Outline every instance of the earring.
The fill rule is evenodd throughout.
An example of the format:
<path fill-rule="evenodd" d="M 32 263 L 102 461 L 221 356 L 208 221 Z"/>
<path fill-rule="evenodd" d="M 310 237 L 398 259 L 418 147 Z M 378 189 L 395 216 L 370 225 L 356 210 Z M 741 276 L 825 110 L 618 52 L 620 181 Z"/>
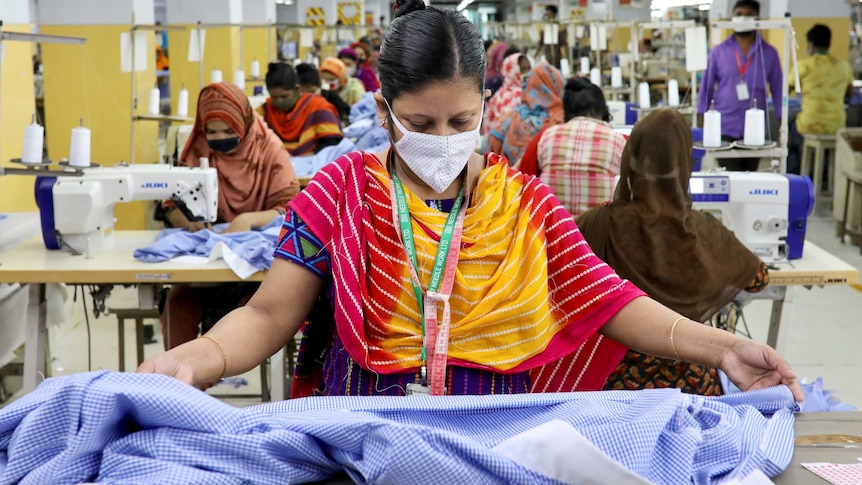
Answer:
<path fill-rule="evenodd" d="M 380 121 L 379 127 L 383 128 L 384 126 L 385 128 L 385 120 L 381 120 L 383 121 Z"/>

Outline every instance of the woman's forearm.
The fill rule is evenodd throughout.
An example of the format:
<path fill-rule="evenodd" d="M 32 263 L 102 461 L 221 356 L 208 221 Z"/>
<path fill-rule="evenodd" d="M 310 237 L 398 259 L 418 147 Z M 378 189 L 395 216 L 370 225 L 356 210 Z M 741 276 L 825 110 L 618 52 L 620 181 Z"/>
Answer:
<path fill-rule="evenodd" d="M 251 226 L 255 229 L 267 226 L 271 221 L 282 213 L 274 209 L 259 211 L 258 212 L 250 213 L 251 219 Z"/>
<path fill-rule="evenodd" d="M 634 300 L 617 313 L 600 331 L 604 335 L 609 337 L 639 352 L 660 357 L 682 360 L 717 368 L 724 353 L 731 349 L 738 338 L 732 334 L 685 318 L 678 321 L 682 316 L 646 296 Z"/>

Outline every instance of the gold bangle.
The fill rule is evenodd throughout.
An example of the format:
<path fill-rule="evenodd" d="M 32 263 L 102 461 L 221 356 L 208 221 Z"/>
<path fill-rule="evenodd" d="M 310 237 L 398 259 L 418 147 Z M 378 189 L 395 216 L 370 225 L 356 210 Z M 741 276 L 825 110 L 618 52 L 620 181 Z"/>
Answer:
<path fill-rule="evenodd" d="M 222 357 L 223 361 L 223 369 L 221 375 L 214 382 L 219 382 L 225 376 L 227 369 L 228 364 L 227 361 L 226 354 L 222 346 L 213 338 L 206 335 L 199 337 L 202 339 L 206 339 L 214 343 L 218 349 Z"/>
<path fill-rule="evenodd" d="M 670 335 L 670 341 L 672 348 L 677 360 L 683 361 L 675 346 L 674 339 L 674 334 L 675 328 L 680 321 L 688 319 L 686 317 L 678 317 L 672 325 Z"/>

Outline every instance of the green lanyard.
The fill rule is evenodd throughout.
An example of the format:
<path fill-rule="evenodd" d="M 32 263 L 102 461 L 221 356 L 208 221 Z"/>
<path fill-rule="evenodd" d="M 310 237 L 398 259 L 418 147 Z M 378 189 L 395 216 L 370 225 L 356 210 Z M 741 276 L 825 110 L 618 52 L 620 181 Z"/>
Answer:
<path fill-rule="evenodd" d="M 427 335 L 423 293 L 418 281 L 418 266 L 410 215 L 403 186 L 394 168 L 394 164 L 390 163 L 390 169 L 392 177 L 400 227 L 403 244 L 412 264 L 411 279 L 415 296 L 422 316 L 422 327 L 423 341 L 421 355 L 423 363 L 427 361 L 427 353 L 425 340 Z M 438 292 L 444 272 L 452 238 L 463 200 L 464 188 L 463 183 L 453 206 L 448 215 L 440 240 L 429 285 L 428 291 Z"/>

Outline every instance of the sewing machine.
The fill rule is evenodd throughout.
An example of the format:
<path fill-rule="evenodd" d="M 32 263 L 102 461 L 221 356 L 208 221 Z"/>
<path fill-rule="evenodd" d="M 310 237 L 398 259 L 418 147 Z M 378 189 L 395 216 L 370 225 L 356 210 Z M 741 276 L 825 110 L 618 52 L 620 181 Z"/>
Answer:
<path fill-rule="evenodd" d="M 693 208 L 711 213 L 735 233 L 736 237 L 755 254 L 766 262 L 801 258 L 803 249 L 808 216 L 812 213 L 814 206 L 813 184 L 808 177 L 796 175 L 772 173 L 711 171 L 693 173 L 690 182 Z"/>
<path fill-rule="evenodd" d="M 129 202 L 139 200 L 160 200 L 171 199 L 190 221 L 215 222 L 217 215 L 218 191 L 217 171 L 202 159 L 202 166 L 198 168 L 179 167 L 147 164 L 129 165 L 122 164 L 116 167 L 96 167 L 83 169 L 78 172 L 52 172 L 50 176 L 36 177 L 36 200 L 40 211 L 43 239 L 47 249 L 60 249 L 63 245 L 75 252 L 86 253 L 111 246 L 113 242 L 114 205 L 119 202 Z"/>

